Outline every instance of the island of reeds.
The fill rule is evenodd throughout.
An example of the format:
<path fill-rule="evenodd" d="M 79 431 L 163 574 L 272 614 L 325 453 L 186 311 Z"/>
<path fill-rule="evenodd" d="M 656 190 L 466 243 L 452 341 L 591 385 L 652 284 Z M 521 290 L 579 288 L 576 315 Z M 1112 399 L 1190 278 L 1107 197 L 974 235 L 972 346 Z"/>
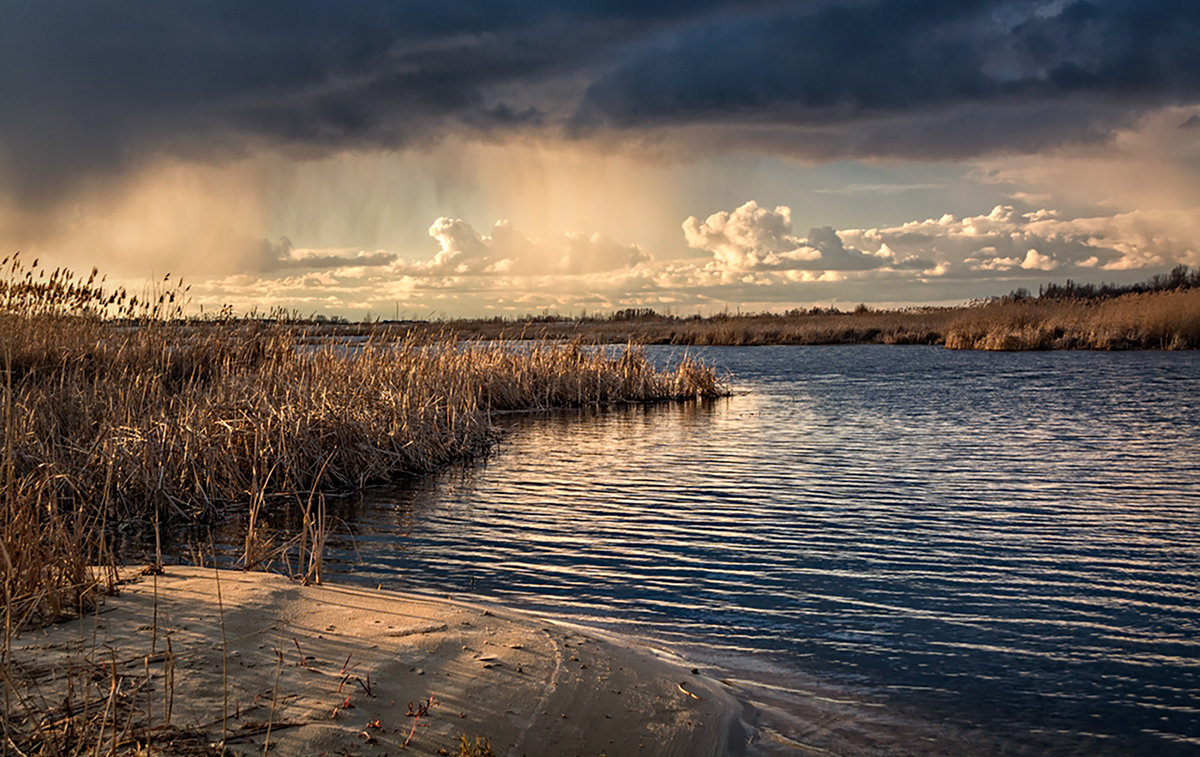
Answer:
<path fill-rule="evenodd" d="M 578 342 L 467 343 L 426 332 L 366 331 L 353 343 L 328 339 L 282 319 L 185 317 L 185 290 L 164 279 L 148 296 L 107 288 L 95 270 L 86 278 L 8 257 L 0 274 L 0 362 L 4 423 L 2 532 L 0 546 L 6 629 L 76 611 L 93 599 L 99 580 L 87 566 L 111 563 L 111 535 L 116 527 L 168 528 L 181 523 L 212 522 L 233 509 L 255 509 L 285 494 L 305 508 L 305 523 L 312 522 L 312 494 L 428 471 L 483 451 L 497 438 L 490 416 L 498 412 L 717 397 L 727 391 L 713 369 L 686 358 L 669 371 L 655 369 L 637 346 L 614 352 L 583 347 Z M 246 564 L 256 562 L 252 535 L 247 537 Z"/>
<path fill-rule="evenodd" d="M 877 309 L 862 305 L 847 311 L 831 307 L 795 308 L 783 313 L 721 313 L 704 317 L 662 314 L 646 308 L 623 309 L 606 315 L 567 317 L 549 314 L 509 318 L 382 322 L 375 327 L 453 334 L 467 340 L 514 338 L 581 340 L 586 343 L 708 345 L 928 344 L 955 349 L 1006 350 L 1047 350 L 1200 349 L 1200 269 L 1180 265 L 1168 273 L 1134 285 L 1048 284 L 1036 296 L 1023 288 L 1005 295 L 953 307 L 913 307 L 898 309 Z M 366 326 L 325 319 L 321 323 L 326 332 L 345 335 L 361 333 Z"/>

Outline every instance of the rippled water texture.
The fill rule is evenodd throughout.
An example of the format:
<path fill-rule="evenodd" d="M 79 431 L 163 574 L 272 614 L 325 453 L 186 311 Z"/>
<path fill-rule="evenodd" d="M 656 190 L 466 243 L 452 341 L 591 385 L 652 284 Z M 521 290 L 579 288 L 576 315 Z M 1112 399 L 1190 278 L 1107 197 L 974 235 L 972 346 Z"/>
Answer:
<path fill-rule="evenodd" d="M 742 686 L 764 713 L 765 751 L 794 741 L 839 750 L 949 748 L 1021 752 L 1197 753 L 1200 743 L 1200 353 L 968 353 L 921 347 L 723 347 L 690 351 L 734 375 L 738 395 L 716 403 L 511 417 L 507 440 L 487 462 L 401 487 L 368 491 L 353 512 L 360 563 L 342 540 L 333 562 L 349 577 L 384 586 L 464 591 L 621 630 L 670 645 Z M 679 353 L 664 349 L 655 358 L 668 362 Z"/>

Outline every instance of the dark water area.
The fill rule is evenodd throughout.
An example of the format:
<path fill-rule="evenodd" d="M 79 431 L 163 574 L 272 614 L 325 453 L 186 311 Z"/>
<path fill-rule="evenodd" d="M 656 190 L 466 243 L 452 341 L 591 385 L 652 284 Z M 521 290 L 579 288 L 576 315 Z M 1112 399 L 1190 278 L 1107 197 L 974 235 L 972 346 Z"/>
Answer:
<path fill-rule="evenodd" d="M 730 681 L 759 712 L 756 752 L 789 753 L 800 744 L 839 753 L 1200 754 L 1200 353 L 975 353 L 928 347 L 724 347 L 688 350 L 732 375 L 736 396 L 715 402 L 506 417 L 506 439 L 487 460 L 403 485 L 364 491 L 345 512 L 353 538 L 335 537 L 325 566 L 342 580 L 471 595 L 616 631 L 676 650 L 709 674 Z M 651 349 L 662 363 L 679 358 L 679 349 Z"/>

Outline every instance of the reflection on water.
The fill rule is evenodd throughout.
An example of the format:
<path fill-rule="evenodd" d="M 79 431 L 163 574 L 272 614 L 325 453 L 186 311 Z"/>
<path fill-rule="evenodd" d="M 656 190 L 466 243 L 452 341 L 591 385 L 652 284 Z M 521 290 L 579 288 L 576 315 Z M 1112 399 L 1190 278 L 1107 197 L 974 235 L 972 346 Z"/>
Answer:
<path fill-rule="evenodd" d="M 987 751 L 1180 752 L 1200 747 L 1200 354 L 962 353 L 922 347 L 781 347 L 690 350 L 736 375 L 737 396 L 719 402 L 505 418 L 507 440 L 488 461 L 400 487 L 371 490 L 351 509 L 357 556 L 343 538 L 326 567 L 371 584 L 471 592 L 536 610 L 601 624 L 671 645 L 745 685 L 781 738 L 838 749 L 911 748 L 915 737 Z"/>

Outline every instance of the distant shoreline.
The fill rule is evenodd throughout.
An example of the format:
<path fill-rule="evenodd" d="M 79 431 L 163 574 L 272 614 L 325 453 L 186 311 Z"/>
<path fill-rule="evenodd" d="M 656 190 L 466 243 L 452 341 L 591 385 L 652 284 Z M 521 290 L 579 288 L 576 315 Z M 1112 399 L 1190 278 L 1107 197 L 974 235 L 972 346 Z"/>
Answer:
<path fill-rule="evenodd" d="M 1012 296 L 960 307 L 919 307 L 883 311 L 861 306 L 852 311 L 816 308 L 789 312 L 685 317 L 659 314 L 651 310 L 627 310 L 603 317 L 530 316 L 514 319 L 497 318 L 438 321 L 386 321 L 367 324 L 335 323 L 296 324 L 310 335 L 347 338 L 369 334 L 447 336 L 463 340 L 550 340 L 577 341 L 587 344 L 644 344 L 695 346 L 816 345 L 851 344 L 941 345 L 948 348 L 999 351 L 1053 350 L 1173 350 L 1200 348 L 1200 288 L 1139 292 L 1087 299 Z"/>

